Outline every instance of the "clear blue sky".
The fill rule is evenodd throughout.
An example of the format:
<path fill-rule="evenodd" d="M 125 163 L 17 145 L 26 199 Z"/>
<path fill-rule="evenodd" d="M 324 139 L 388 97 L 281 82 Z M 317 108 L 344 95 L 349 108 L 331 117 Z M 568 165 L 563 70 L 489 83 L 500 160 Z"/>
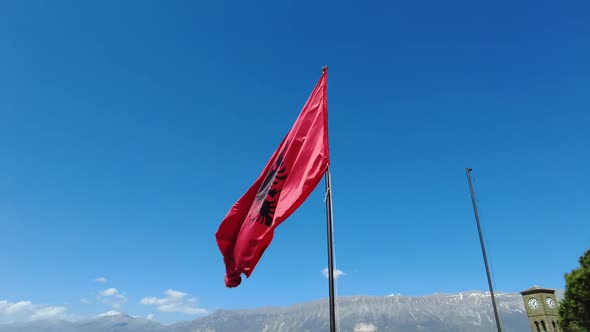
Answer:
<path fill-rule="evenodd" d="M 517 292 L 535 284 L 563 289 L 563 274 L 576 266 L 578 258 L 590 245 L 590 111 L 590 37 L 589 2 L 577 0 L 557 3 L 553 1 L 446 2 L 272 1 L 257 2 L 127 1 L 2 1 L 0 7 L 0 300 L 66 308 L 69 314 L 89 316 L 112 310 L 169 321 L 197 317 L 196 311 L 290 304 L 327 297 L 327 281 L 319 271 L 326 267 L 325 213 L 321 187 L 281 227 L 251 278 L 236 289 L 225 289 L 223 263 L 213 234 L 230 207 L 252 183 L 293 122 L 327 63 L 329 67 L 329 119 L 333 177 L 337 267 L 345 273 L 338 281 L 339 295 L 425 294 L 487 288 L 464 169 L 472 166 L 497 289 Z M 191 314 L 159 312 L 161 301 L 171 301 Z M 186 297 L 162 294 L 169 289 L 187 293 Z M 103 276 L 107 284 L 93 281 Z"/>

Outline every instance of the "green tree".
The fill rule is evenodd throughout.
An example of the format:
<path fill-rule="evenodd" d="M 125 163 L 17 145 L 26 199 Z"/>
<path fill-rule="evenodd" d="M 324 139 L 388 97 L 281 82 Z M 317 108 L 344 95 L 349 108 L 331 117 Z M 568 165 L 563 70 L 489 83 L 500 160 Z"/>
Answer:
<path fill-rule="evenodd" d="M 579 258 L 580 267 L 565 275 L 566 286 L 564 299 L 560 303 L 559 311 L 560 319 L 560 325 L 563 331 L 568 332 L 590 332 L 590 249 Z"/>

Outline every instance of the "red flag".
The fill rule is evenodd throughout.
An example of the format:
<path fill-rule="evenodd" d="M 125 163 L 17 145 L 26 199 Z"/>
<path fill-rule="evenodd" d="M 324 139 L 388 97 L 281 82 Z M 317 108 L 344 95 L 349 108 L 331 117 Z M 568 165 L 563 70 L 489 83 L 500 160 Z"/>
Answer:
<path fill-rule="evenodd" d="M 250 276 L 263 253 L 272 241 L 274 230 L 298 208 L 311 193 L 320 181 L 329 164 L 328 132 L 327 127 L 327 67 L 292 128 L 272 156 L 259 177 L 249 190 L 235 203 L 221 223 L 216 234 L 216 240 L 223 256 L 226 268 L 225 283 L 227 287 L 237 287 L 241 282 L 241 273 Z"/>

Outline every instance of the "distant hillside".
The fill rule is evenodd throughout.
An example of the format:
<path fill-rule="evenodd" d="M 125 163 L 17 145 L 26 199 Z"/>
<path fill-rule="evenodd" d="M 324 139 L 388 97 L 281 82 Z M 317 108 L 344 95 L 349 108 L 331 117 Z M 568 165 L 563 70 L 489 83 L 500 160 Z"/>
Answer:
<path fill-rule="evenodd" d="M 454 332 L 495 331 L 490 295 L 479 290 L 455 294 L 435 294 L 430 296 L 414 297 L 397 295 L 382 297 L 356 296 L 352 297 L 342 297 L 338 299 L 338 312 L 341 332 L 361 332 L 390 331 L 403 332 L 426 331 Z M 0 332 L 239 332 L 269 332 L 304 331 L 313 332 L 328 331 L 328 308 L 326 299 L 282 308 L 267 308 L 244 310 L 221 310 L 207 316 L 190 321 L 167 325 L 140 318 L 135 318 L 125 315 L 116 315 L 75 322 L 55 321 L 41 321 L 0 326 Z M 528 332 L 529 328 L 521 296 L 517 293 L 499 293 L 497 298 L 505 332 Z M 562 291 L 557 296 L 561 298 Z"/>

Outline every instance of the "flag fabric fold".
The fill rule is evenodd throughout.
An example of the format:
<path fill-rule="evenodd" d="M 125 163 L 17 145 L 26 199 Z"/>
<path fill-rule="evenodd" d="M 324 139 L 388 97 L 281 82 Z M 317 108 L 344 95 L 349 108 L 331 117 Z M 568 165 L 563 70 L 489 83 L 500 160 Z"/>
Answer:
<path fill-rule="evenodd" d="M 328 130 L 327 123 L 327 67 L 291 129 L 272 156 L 255 182 L 232 207 L 221 223 L 216 234 L 217 244 L 223 256 L 226 269 L 225 283 L 227 287 L 237 287 L 241 282 L 241 273 L 249 277 L 266 249 L 272 241 L 275 229 L 301 205 L 321 180 L 329 164 Z"/>

